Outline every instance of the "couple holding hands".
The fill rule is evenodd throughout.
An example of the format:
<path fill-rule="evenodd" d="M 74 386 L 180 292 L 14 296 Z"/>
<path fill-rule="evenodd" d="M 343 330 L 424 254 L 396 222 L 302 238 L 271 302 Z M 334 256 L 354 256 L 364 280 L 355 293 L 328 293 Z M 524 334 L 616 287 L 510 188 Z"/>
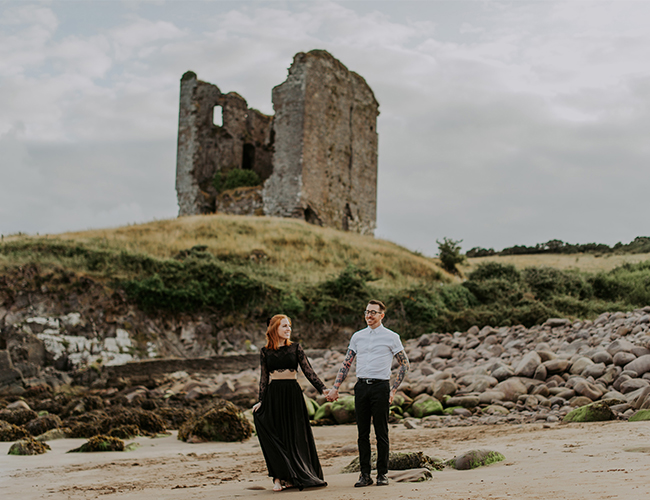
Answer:
<path fill-rule="evenodd" d="M 389 454 L 388 419 L 390 404 L 410 365 L 398 334 L 382 326 L 386 306 L 379 300 L 370 300 L 364 313 L 367 327 L 352 335 L 347 352 L 332 389 L 328 390 L 313 370 L 300 344 L 291 342 L 291 320 L 285 315 L 276 315 L 271 319 L 266 333 L 267 343 L 261 350 L 261 368 L 259 401 L 253 408 L 255 426 L 270 476 L 274 482 L 273 491 L 280 491 L 288 487 L 300 488 L 326 486 L 317 453 L 301 388 L 297 381 L 297 369 L 299 365 L 309 382 L 331 402 L 339 398 L 338 389 L 347 376 L 353 360 L 357 360 L 357 382 L 354 389 L 360 465 L 361 473 L 355 487 L 372 486 L 371 469 L 370 428 L 372 420 L 377 441 L 377 485 L 387 485 L 388 458 Z M 393 357 L 399 362 L 399 371 L 391 387 L 390 380 Z"/>

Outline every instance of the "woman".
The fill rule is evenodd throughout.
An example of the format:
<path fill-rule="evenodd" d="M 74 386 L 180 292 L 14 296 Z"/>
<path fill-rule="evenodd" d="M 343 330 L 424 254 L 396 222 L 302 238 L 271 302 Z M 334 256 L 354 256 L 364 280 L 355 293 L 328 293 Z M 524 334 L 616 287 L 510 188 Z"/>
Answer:
<path fill-rule="evenodd" d="M 271 319 L 266 333 L 267 343 L 261 350 L 261 368 L 259 402 L 253 406 L 254 423 L 270 476 L 274 479 L 273 491 L 281 491 L 284 487 L 295 486 L 301 490 L 306 487 L 326 486 L 317 453 L 301 388 L 297 381 L 298 364 L 307 378 L 321 394 L 326 387 L 313 370 L 301 346 L 290 341 L 291 331 L 291 320 L 285 315 L 276 315 Z"/>

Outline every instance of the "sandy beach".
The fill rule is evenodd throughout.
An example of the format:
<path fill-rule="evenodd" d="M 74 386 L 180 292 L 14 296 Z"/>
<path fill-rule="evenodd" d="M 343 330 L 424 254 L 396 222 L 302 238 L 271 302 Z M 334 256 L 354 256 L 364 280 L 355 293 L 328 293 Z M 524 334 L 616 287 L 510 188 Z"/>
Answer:
<path fill-rule="evenodd" d="M 41 456 L 19 457 L 7 455 L 11 443 L 0 443 L 0 488 L 3 498 L 35 499 L 40 498 L 111 498 L 164 500 L 168 499 L 299 498 L 331 500 L 372 499 L 416 499 L 443 498 L 450 500 L 481 499 L 539 499 L 556 498 L 587 499 L 650 499 L 650 426 L 644 422 L 637 423 L 614 421 L 588 424 L 542 424 L 479 426 L 430 429 L 407 429 L 401 425 L 391 426 L 392 451 L 422 451 L 428 455 L 445 459 L 472 449 L 493 449 L 505 455 L 506 461 L 469 471 L 445 470 L 433 473 L 433 480 L 417 483 L 399 483 L 394 481 L 387 487 L 353 488 L 357 475 L 339 472 L 355 457 L 356 426 L 317 427 L 313 429 L 328 487 L 303 491 L 287 490 L 280 493 L 272 492 L 261 451 L 255 437 L 243 443 L 214 443 L 188 444 L 177 440 L 175 431 L 171 436 L 159 438 L 137 438 L 142 447 L 130 452 L 114 453 L 65 454 L 85 441 L 80 439 L 51 440 L 52 450 Z"/>

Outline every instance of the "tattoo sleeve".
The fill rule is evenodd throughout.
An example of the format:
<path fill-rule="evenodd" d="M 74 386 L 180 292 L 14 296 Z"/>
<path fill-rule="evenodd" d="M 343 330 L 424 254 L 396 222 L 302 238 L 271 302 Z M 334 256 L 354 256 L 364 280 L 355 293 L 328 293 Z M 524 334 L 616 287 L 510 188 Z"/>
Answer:
<path fill-rule="evenodd" d="M 404 350 L 398 352 L 395 356 L 400 365 L 398 373 L 395 381 L 391 389 L 392 391 L 396 391 L 402 382 L 404 378 L 406 373 L 410 367 L 409 361 Z"/>
<path fill-rule="evenodd" d="M 340 369 L 337 375 L 333 388 L 337 390 L 343 382 L 347 376 L 351 365 L 356 355 L 354 351 L 348 349 L 346 356 Z"/>

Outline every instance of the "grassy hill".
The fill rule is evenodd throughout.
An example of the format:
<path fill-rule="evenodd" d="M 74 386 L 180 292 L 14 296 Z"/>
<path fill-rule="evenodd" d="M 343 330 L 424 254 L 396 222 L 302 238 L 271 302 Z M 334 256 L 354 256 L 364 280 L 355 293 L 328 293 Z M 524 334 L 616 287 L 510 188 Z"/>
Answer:
<path fill-rule="evenodd" d="M 316 329 L 360 326 L 366 301 L 375 296 L 385 301 L 389 309 L 386 324 L 408 337 L 431 331 L 462 331 L 473 325 L 531 325 L 555 316 L 590 318 L 605 311 L 628 310 L 650 304 L 650 262 L 642 255 L 601 257 L 574 255 L 499 256 L 470 259 L 464 281 L 441 270 L 438 259 L 428 258 L 387 241 L 310 225 L 300 220 L 218 215 L 207 215 L 160 221 L 118 228 L 51 235 L 5 237 L 0 244 L 0 300 L 6 301 L 15 296 L 27 265 L 35 268 L 32 290 L 56 290 L 63 301 L 66 287 L 73 287 L 78 280 L 89 279 L 121 294 L 137 308 L 154 315 L 209 314 L 220 327 L 260 322 L 281 311 Z"/>
<path fill-rule="evenodd" d="M 35 237 L 25 236 L 12 236 L 4 239 L 5 244 L 24 250 L 11 253 L 11 258 L 0 256 L 0 267 L 30 260 L 35 249 L 42 247 L 41 262 L 53 265 L 58 264 L 87 273 L 96 278 L 129 277 L 129 269 L 114 268 L 108 275 L 105 269 L 88 269 L 81 260 L 53 252 L 46 256 L 45 248 L 63 245 L 71 248 L 78 244 L 86 249 L 104 252 L 127 252 L 165 260 L 179 258 L 193 251 L 211 254 L 226 271 L 244 273 L 248 276 L 272 286 L 284 289 L 319 283 L 338 274 L 350 264 L 371 272 L 375 288 L 389 292 L 421 282 L 449 282 L 454 278 L 439 267 L 438 259 L 427 258 L 389 241 L 312 225 L 300 220 L 268 217 L 246 217 L 219 214 L 178 218 L 122 227 Z"/>

